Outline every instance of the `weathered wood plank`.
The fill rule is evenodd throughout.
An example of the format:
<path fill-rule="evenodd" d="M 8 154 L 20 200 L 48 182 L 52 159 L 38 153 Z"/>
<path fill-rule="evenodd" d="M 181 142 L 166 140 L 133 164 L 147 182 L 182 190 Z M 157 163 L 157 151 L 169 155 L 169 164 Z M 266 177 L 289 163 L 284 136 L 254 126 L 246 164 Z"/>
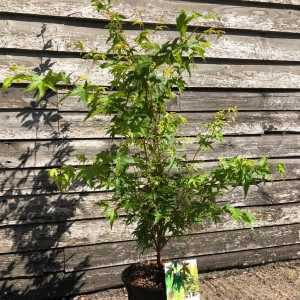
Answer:
<path fill-rule="evenodd" d="M 300 65 L 259 65 L 219 64 L 194 64 L 192 67 L 193 76 L 190 78 L 186 76 L 187 85 L 190 87 L 208 87 L 231 88 L 263 88 L 267 89 L 276 88 L 295 89 L 300 88 Z M 9 69 L 12 64 L 22 65 L 31 69 L 45 69 L 50 68 L 55 71 L 64 71 L 72 75 L 74 79 L 84 76 L 96 84 L 105 85 L 109 85 L 112 76 L 105 70 L 98 68 L 96 64 L 90 61 L 77 58 L 57 58 L 46 56 L 43 58 L 41 64 L 41 58 L 34 56 L 22 56 L 0 55 L 0 81 L 11 74 Z"/>
<path fill-rule="evenodd" d="M 290 243 L 299 243 L 299 238 L 297 233 L 300 228 L 298 224 L 286 226 L 261 228 L 255 229 L 254 231 L 248 230 L 235 231 L 222 233 L 218 232 L 182 237 L 171 241 L 166 247 L 163 252 L 164 259 L 171 259 L 219 254 L 264 248 L 269 247 L 288 245 Z M 107 267 L 115 265 L 130 264 L 138 261 L 151 260 L 155 258 L 154 252 L 149 252 L 142 256 L 137 249 L 135 242 L 125 242 L 123 243 L 111 243 L 81 247 L 69 248 L 65 249 L 66 263 L 66 270 L 71 271 L 83 269 L 91 267 Z M 89 253 L 89 260 L 87 266 L 79 265 L 84 253 Z M 208 267 L 206 263 L 200 265 L 202 270 Z"/>
<path fill-rule="evenodd" d="M 59 192 L 48 176 L 48 169 L 40 169 L 30 169 L 0 170 L 0 197 L 10 198 L 12 196 L 22 196 L 26 195 L 34 199 L 35 196 L 43 195 L 43 197 L 51 197 L 51 193 Z M 270 163 L 272 167 L 273 175 L 273 180 L 285 180 L 300 179 L 300 159 L 270 159 Z M 280 162 L 284 163 L 286 168 L 286 174 L 282 176 L 276 172 L 276 165 Z M 216 164 L 216 162 L 203 162 L 198 165 L 203 169 L 212 169 Z M 75 186 L 70 189 L 71 192 L 89 192 L 88 188 L 80 186 Z M 17 199 L 12 201 L 22 201 Z"/>
<path fill-rule="evenodd" d="M 226 137 L 221 145 L 216 145 L 213 152 L 201 153 L 195 157 L 198 160 L 207 160 L 216 159 L 220 157 L 232 157 L 237 155 L 241 155 L 246 157 L 253 158 L 264 156 L 271 157 L 294 157 L 299 155 L 298 135 L 262 135 L 260 136 L 227 137 Z M 187 154 L 188 160 L 193 158 L 197 146 L 193 138 L 183 140 L 182 144 L 178 150 Z"/>
<path fill-rule="evenodd" d="M 74 295 L 89 291 L 96 291 L 100 289 L 106 289 L 116 285 L 120 286 L 121 280 L 120 275 L 123 267 L 113 267 L 104 269 L 85 272 L 61 273 L 51 273 L 43 276 L 31 278 L 20 278 L 9 280 L 0 280 L 0 294 L 1 300 L 26 300 L 30 299 L 41 300 L 45 300 L 62 299 L 69 295 Z"/>
<path fill-rule="evenodd" d="M 0 109 L 20 109 L 18 108 L 27 109 L 55 109 L 58 107 L 58 103 L 57 96 L 53 96 L 49 97 L 48 98 L 46 102 L 40 102 L 38 105 L 37 103 L 34 99 L 32 94 L 30 93 L 25 93 L 23 88 L 16 88 L 12 87 L 14 88 L 9 89 L 9 91 L 4 93 L 1 89 L 0 92 Z"/>
<path fill-rule="evenodd" d="M 202 152 L 197 154 L 196 159 L 201 161 L 218 159 L 220 157 L 230 157 L 238 155 L 242 155 L 250 158 L 254 158 L 263 156 L 274 157 L 294 157 L 299 155 L 300 151 L 300 135 L 263 135 L 260 136 L 225 137 L 223 144 L 216 144 L 213 152 Z M 85 153 L 88 158 L 94 157 L 95 154 L 102 150 L 109 149 L 111 142 L 110 140 L 86 140 L 84 144 L 79 140 L 71 140 L 68 146 L 72 150 L 74 149 L 73 153 Z M 52 165 L 53 157 L 58 157 L 56 148 L 47 144 L 45 146 L 41 141 L 38 145 L 39 149 L 36 155 L 38 158 L 35 165 Z M 198 146 L 195 138 L 185 138 L 182 143 L 178 148 L 179 152 L 186 153 L 188 160 L 192 159 Z M 78 163 L 77 159 L 73 156 L 65 159 L 70 164 Z M 54 158 L 54 164 L 56 161 Z"/>
<path fill-rule="evenodd" d="M 205 256 L 201 257 L 197 257 L 198 265 L 200 268 L 200 273 L 203 268 L 203 271 L 211 271 L 229 268 L 236 268 L 252 266 L 274 262 L 280 261 L 284 261 L 296 259 L 300 258 L 299 248 L 299 244 L 294 245 L 280 246 L 279 247 L 273 248 L 258 249 L 242 251 L 243 252 L 233 252 L 221 254 Z"/>
<path fill-rule="evenodd" d="M 272 132 L 300 132 L 300 116 L 298 112 L 254 112 L 248 113 L 240 112 L 237 116 L 236 121 L 232 123 L 224 128 L 224 133 L 228 135 L 262 134 Z M 78 113 L 61 113 L 60 127 L 64 131 L 63 136 L 70 138 L 106 138 L 110 136 L 106 134 L 107 130 L 107 127 L 110 123 L 110 118 L 107 116 L 101 116 L 84 121 L 86 114 Z M 211 121 L 214 115 L 210 113 L 182 113 L 182 116 L 187 119 L 187 123 L 180 128 L 178 132 L 178 136 L 194 136 L 203 131 L 206 123 Z M 14 124 L 16 128 L 18 126 Z"/>
<path fill-rule="evenodd" d="M 35 146 L 35 142 L 18 143 L 8 142 L 1 142 L 0 153 L 1 160 L 0 167 L 3 168 L 11 167 L 16 168 L 22 168 L 27 166 L 30 167 L 34 167 L 35 165 L 35 152 L 36 154 Z"/>
<path fill-rule="evenodd" d="M 42 275 L 45 273 L 64 271 L 64 255 L 63 250 L 50 250 L 52 251 L 36 252 L 28 252 L 21 254 L 8 254 L 0 255 L 0 279 L 7 278 L 25 276 Z"/>
<path fill-rule="evenodd" d="M 49 181 L 48 170 L 42 169 L 17 169 L 13 170 L 0 170 L 0 196 L 8 197 L 14 195 L 31 195 L 31 196 L 43 194 L 48 194 L 52 192 L 56 191 L 55 185 Z"/>
<path fill-rule="evenodd" d="M 15 226 L 1 227 L 0 232 L 1 243 L 0 248 L 0 253 L 5 253 L 14 251 L 47 249 L 59 247 L 74 246 L 111 242 L 133 240 L 132 234 L 133 226 L 125 226 L 121 219 L 117 221 L 112 229 L 106 220 L 102 219 L 96 220 L 87 220 L 71 222 L 44 224 L 31 224 L 19 226 Z M 300 223 L 300 219 L 299 204 L 294 204 L 290 204 L 256 207 L 249 208 L 256 218 L 255 227 L 284 225 Z M 224 221 L 219 224 L 209 224 L 193 226 L 192 234 L 201 233 L 243 229 L 244 225 L 234 222 L 228 218 L 224 217 Z"/>
<path fill-rule="evenodd" d="M 5 140 L 28 139 L 46 139 L 57 138 L 59 133 L 58 132 L 59 128 L 58 125 L 60 117 L 57 111 L 51 110 L 43 111 L 45 110 L 26 110 L 28 109 L 16 112 L 8 111 L 4 112 L 0 112 L 0 139 Z"/>
<path fill-rule="evenodd" d="M 289 111 L 300 110 L 300 93 L 296 92 L 278 92 L 274 93 L 268 92 L 235 92 L 221 91 L 217 92 L 197 91 L 186 91 L 169 105 L 169 109 L 173 111 L 191 112 L 208 111 L 215 111 L 227 108 L 231 106 L 236 106 L 240 112 L 249 110 L 252 111 L 283 111 L 287 110 Z M 46 101 L 45 105 L 37 104 L 32 96 L 32 95 L 24 93 L 24 89 L 16 87 L 17 88 L 11 88 L 7 94 L 0 91 L 0 109 L 10 110 L 13 109 L 58 109 L 58 100 L 55 95 Z M 87 110 L 84 104 L 76 97 L 68 97 L 59 103 L 59 109 L 61 112 L 74 111 L 78 111 L 86 112 Z M 59 100 L 66 95 L 60 92 L 58 96 Z"/>
<path fill-rule="evenodd" d="M 30 110 L 23 110 L 21 111 L 10 111 L 0 112 L 0 139 L 4 140 L 33 139 L 69 138 L 106 138 L 110 137 L 106 133 L 111 118 L 107 116 L 100 116 L 83 122 L 86 116 L 86 113 L 60 113 L 56 111 Z M 240 112 L 235 122 L 224 128 L 224 133 L 228 135 L 262 134 L 271 132 L 300 133 L 300 120 L 298 112 L 260 112 L 246 113 Z M 209 113 L 183 113 L 182 115 L 187 119 L 187 123 L 182 126 L 178 132 L 178 136 L 194 136 L 199 132 L 204 130 L 204 125 L 213 119 L 213 114 Z"/>
<path fill-rule="evenodd" d="M 57 195 L 46 195 L 8 196 L 0 198 L 0 225 L 27 224 L 41 222 L 45 222 L 88 219 L 104 217 L 103 211 L 99 208 L 99 203 L 104 200 L 109 201 L 111 196 L 110 192 L 104 192 L 100 193 L 77 193 Z M 284 204 L 287 203 L 300 202 L 300 181 L 280 181 L 251 187 L 246 199 L 241 189 L 236 189 L 232 192 L 218 199 L 219 202 L 229 202 L 240 207 L 247 206 Z"/>
<path fill-rule="evenodd" d="M 221 109 L 225 109 L 231 106 L 236 106 L 239 111 L 271 111 L 300 110 L 300 93 L 295 92 L 293 93 L 279 92 L 275 93 L 267 92 L 233 92 L 223 91 L 217 92 L 195 91 L 186 91 L 169 105 L 169 110 L 175 111 L 188 112 L 211 111 L 217 111 Z M 86 106 L 76 97 L 68 97 L 63 99 L 65 100 L 59 102 L 59 111 L 87 111 Z M 66 96 L 63 93 L 58 95 L 59 99 Z"/>
<path fill-rule="evenodd" d="M 103 200 L 109 201 L 111 198 L 111 194 L 103 192 L 104 193 L 84 193 L 44 195 L 11 196 L 4 196 L 0 201 L 0 224 L 3 225 L 39 223 L 72 220 L 89 219 L 105 217 L 98 204 Z"/>
<path fill-rule="evenodd" d="M 293 5 L 297 6 L 300 5 L 300 1 L 298 0 L 236 0 L 237 2 L 252 3 L 265 3 L 276 4 L 280 4 L 284 6 L 285 5 Z"/>
<path fill-rule="evenodd" d="M 30 299 L 43 300 L 60 299 L 70 294 L 75 293 L 79 293 L 80 289 L 84 286 L 84 280 L 81 280 L 83 273 L 72 273 L 67 275 L 62 272 L 58 273 L 51 273 L 43 276 L 30 278 L 19 278 L 11 280 L 0 280 L 0 295 L 1 299 L 5 300 L 9 300 L 13 299 L 18 300 L 25 300 Z M 116 277 L 111 274 L 113 271 L 113 267 L 111 271 L 110 269 L 110 274 L 104 270 L 103 277 L 99 276 L 99 280 L 104 280 L 105 274 L 108 278 L 112 278 L 115 280 L 112 282 L 116 282 Z M 89 284 L 92 284 L 91 280 Z"/>
<path fill-rule="evenodd" d="M 79 164 L 75 155 L 79 153 L 85 153 L 88 159 L 92 159 L 98 152 L 109 149 L 114 143 L 110 140 L 87 140 L 83 143 L 79 140 L 62 141 L 52 140 L 48 141 L 24 142 L 2 142 L 0 149 L 0 159 L 1 163 L 0 167 L 5 168 L 34 167 L 40 167 L 59 166 L 62 162 L 70 164 Z M 255 158 L 263 156 L 283 158 L 295 157 L 299 156 L 300 150 L 300 135 L 286 135 L 267 135 L 255 136 L 225 137 L 224 143 L 215 145 L 214 151 L 202 152 L 196 155 L 196 159 L 202 161 L 218 159 L 220 157 L 230 157 L 240 155 L 251 158 Z M 178 150 L 187 154 L 187 159 L 192 159 L 197 149 L 197 143 L 195 138 L 184 138 Z"/>
<path fill-rule="evenodd" d="M 176 16 L 179 11 L 183 10 L 205 12 L 213 11 L 221 17 L 219 21 L 211 22 L 199 21 L 193 25 L 215 26 L 225 28 L 288 32 L 300 32 L 299 25 L 300 13 L 298 10 L 286 9 L 276 9 L 260 7 L 250 7 L 234 5 L 202 3 L 191 1 L 156 0 L 151 2 L 144 0 L 125 0 L 115 2 L 114 6 L 116 10 L 122 13 L 129 19 L 133 19 L 140 16 L 145 22 L 174 24 Z M 90 0 L 78 0 L 75 6 L 73 1 L 65 1 L 54 4 L 51 0 L 40 3 L 35 0 L 26 1 L 14 0 L 2 0 L 0 6 L 0 11 L 5 12 L 58 16 L 82 18 L 104 19 L 106 16 L 102 16 L 91 7 Z"/>
<path fill-rule="evenodd" d="M 106 41 L 108 37 L 108 30 L 101 28 L 89 27 L 77 25 L 59 24 L 13 20 L 0 20 L 0 48 L 11 48 L 33 50 L 46 50 L 70 52 L 79 52 L 80 50 L 73 46 L 79 41 L 83 42 L 88 50 L 97 49 L 101 51 L 107 51 Z M 261 36 L 227 34 L 219 39 L 212 38 L 212 48 L 208 49 L 206 57 L 211 58 L 248 59 L 259 60 L 300 61 L 300 43 L 299 39 L 288 39 L 283 36 L 280 38 Z M 173 39 L 179 35 L 174 31 L 160 31 L 152 35 L 154 41 L 161 44 L 168 40 Z M 141 31 L 133 30 L 126 30 L 125 32 L 132 45 L 135 45 L 134 38 Z"/>

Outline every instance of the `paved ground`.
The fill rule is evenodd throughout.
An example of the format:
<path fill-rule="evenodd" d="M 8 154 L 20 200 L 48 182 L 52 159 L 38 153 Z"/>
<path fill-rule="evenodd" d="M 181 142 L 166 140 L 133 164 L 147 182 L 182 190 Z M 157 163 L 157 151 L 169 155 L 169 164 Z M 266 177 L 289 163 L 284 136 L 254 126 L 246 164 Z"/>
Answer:
<path fill-rule="evenodd" d="M 203 300 L 289 300 L 300 300 L 300 260 L 290 262 L 277 263 L 256 267 L 215 272 L 204 274 L 201 279 Z M 96 294 L 77 297 L 73 300 L 123 300 L 127 300 L 126 294 L 123 289 L 118 289 L 98 293 Z"/>

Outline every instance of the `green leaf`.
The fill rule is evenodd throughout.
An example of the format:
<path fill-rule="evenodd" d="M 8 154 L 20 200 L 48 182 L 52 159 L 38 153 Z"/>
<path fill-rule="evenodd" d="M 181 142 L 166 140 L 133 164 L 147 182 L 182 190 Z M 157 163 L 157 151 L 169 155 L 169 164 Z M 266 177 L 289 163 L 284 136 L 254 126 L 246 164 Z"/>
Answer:
<path fill-rule="evenodd" d="M 284 176 L 286 173 L 286 169 L 284 164 L 282 163 L 278 163 L 276 167 L 278 173 L 282 176 Z"/>
<path fill-rule="evenodd" d="M 180 32 L 181 36 L 185 35 L 185 34 L 187 30 L 187 15 L 185 11 L 181 11 L 176 20 L 176 26 L 178 31 Z"/>
<path fill-rule="evenodd" d="M 114 223 L 118 218 L 118 214 L 117 209 L 116 209 L 112 207 L 106 202 L 103 202 L 103 201 L 98 205 L 103 209 L 104 209 L 105 216 L 109 222 L 112 229 Z"/>

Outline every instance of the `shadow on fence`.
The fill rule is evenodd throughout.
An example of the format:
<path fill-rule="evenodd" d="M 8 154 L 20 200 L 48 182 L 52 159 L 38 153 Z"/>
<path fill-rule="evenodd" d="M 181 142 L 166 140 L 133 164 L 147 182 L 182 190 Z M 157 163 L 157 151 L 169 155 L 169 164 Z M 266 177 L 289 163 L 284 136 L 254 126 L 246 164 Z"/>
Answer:
<path fill-rule="evenodd" d="M 65 220 L 74 216 L 77 207 L 84 196 L 77 194 L 73 196 L 61 194 L 56 191 L 54 186 L 49 180 L 46 169 L 51 166 L 59 166 L 72 155 L 74 150 L 67 139 L 64 139 L 64 133 L 68 130 L 67 126 L 57 131 L 53 124 L 58 124 L 60 117 L 58 109 L 48 109 L 46 100 L 42 107 L 33 102 L 30 107 L 25 108 L 20 111 L 17 118 L 23 128 L 37 131 L 46 126 L 51 129 L 51 133 L 47 141 L 34 140 L 34 149 L 27 150 L 18 157 L 18 165 L 11 169 L 2 169 L 1 174 L 0 220 L 1 224 L 0 243 L 0 271 L 0 300 L 27 299 L 53 299 L 78 292 L 82 286 L 82 280 L 83 272 L 66 272 L 64 250 L 61 243 L 70 229 L 72 222 Z M 41 148 L 54 149 L 43 168 L 27 167 L 28 161 L 39 159 L 35 155 Z M 53 64 L 47 59 L 44 63 L 41 59 L 41 64 L 36 70 L 44 71 L 50 68 Z M 85 255 L 75 268 L 80 270 L 80 267 L 88 264 L 89 256 Z"/>

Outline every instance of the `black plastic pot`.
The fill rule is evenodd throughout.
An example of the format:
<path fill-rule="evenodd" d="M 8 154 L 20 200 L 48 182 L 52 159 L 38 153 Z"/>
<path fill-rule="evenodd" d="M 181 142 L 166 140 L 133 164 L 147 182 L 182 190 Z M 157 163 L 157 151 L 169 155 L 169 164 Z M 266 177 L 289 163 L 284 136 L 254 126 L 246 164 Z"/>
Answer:
<path fill-rule="evenodd" d="M 164 288 L 146 288 L 138 287 L 131 285 L 128 281 L 129 276 L 131 269 L 132 266 L 128 266 L 122 273 L 122 280 L 127 291 L 128 295 L 128 300 L 167 300 L 166 297 L 166 292 Z"/>

